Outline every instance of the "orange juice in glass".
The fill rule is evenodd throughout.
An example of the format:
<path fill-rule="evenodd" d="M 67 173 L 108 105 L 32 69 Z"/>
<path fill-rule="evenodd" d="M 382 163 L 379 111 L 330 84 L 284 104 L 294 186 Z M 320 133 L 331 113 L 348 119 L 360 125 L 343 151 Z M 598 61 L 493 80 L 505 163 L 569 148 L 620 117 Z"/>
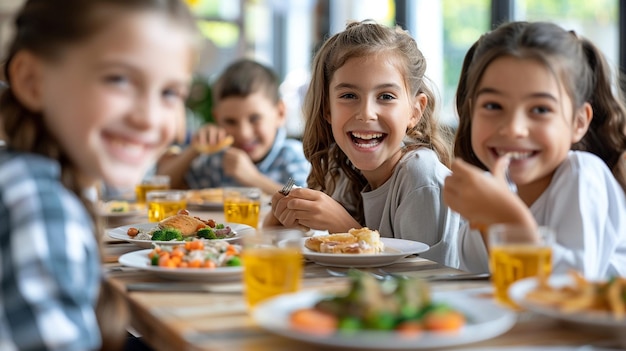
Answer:
<path fill-rule="evenodd" d="M 186 191 L 178 190 L 159 190 L 157 191 L 150 191 L 146 194 L 148 209 L 148 217 L 150 222 L 157 222 L 169 217 L 177 214 L 179 210 L 186 209 L 187 205 L 187 195 Z"/>
<path fill-rule="evenodd" d="M 229 223 L 237 223 L 249 225 L 255 228 L 258 227 L 261 204 L 261 196 L 262 192 L 259 188 L 249 187 L 228 187 L 223 189 L 223 201 L 225 221 Z"/>
<path fill-rule="evenodd" d="M 514 308 L 518 307 L 508 298 L 508 288 L 514 282 L 520 279 L 535 276 L 547 276 L 551 274 L 552 266 L 552 245 L 554 241 L 554 232 L 546 227 L 540 227 L 534 230 L 506 224 L 497 224 L 489 227 L 488 234 L 490 253 L 490 268 L 496 301 Z"/>
<path fill-rule="evenodd" d="M 165 175 L 154 175 L 143 180 L 142 183 L 135 185 L 135 192 L 136 202 L 139 204 L 146 204 L 146 196 L 147 192 L 155 190 L 164 190 L 169 189 L 170 185 L 170 177 Z"/>
<path fill-rule="evenodd" d="M 242 253 L 243 269 L 244 267 L 243 277 L 246 299 L 249 307 L 253 307 L 258 303 L 268 298 L 285 293 L 295 292 L 299 290 L 302 281 L 303 261 L 301 250 L 301 239 L 305 236 L 302 230 L 281 228 L 279 229 L 267 228 L 262 230 L 257 230 L 254 234 L 250 234 L 243 237 L 244 246 Z"/>

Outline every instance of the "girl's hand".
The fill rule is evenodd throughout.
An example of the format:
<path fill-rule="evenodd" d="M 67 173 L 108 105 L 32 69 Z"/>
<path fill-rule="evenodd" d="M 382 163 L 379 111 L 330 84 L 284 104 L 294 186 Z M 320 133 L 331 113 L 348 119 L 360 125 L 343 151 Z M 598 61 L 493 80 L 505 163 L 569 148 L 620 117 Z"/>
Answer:
<path fill-rule="evenodd" d="M 451 209 L 457 212 L 467 219 L 473 228 L 480 229 L 482 233 L 489 226 L 496 223 L 514 223 L 536 227 L 534 219 L 528 208 L 517 195 L 510 190 L 507 183 L 505 174 L 508 166 L 508 158 L 502 157 L 495 163 L 492 175 L 487 174 L 482 170 L 467 163 L 460 159 L 456 159 L 452 165 L 452 175 L 446 178 L 443 192 L 444 200 Z"/>
<path fill-rule="evenodd" d="M 294 216 L 295 214 L 287 209 L 287 205 L 289 201 L 288 197 L 276 191 L 272 197 L 271 202 L 271 213 L 273 216 L 268 215 L 267 218 L 272 217 L 276 219 L 279 223 L 286 227 L 298 227 L 297 219 Z M 268 225 L 268 221 L 264 222 L 264 226 Z M 269 224 L 274 225 L 273 221 Z"/>
<path fill-rule="evenodd" d="M 306 188 L 293 188 L 287 197 L 278 193 L 273 196 L 272 201 L 272 211 L 275 217 L 285 226 L 289 227 L 304 226 L 312 229 L 327 230 L 331 233 L 347 232 L 350 228 L 360 228 L 361 226 L 339 203 L 323 192 Z"/>

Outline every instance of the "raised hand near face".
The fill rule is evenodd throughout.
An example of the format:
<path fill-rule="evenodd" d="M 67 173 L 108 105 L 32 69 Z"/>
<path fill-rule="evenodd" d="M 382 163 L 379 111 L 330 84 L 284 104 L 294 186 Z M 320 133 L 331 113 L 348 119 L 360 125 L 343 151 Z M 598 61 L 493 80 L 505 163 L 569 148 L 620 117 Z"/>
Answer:
<path fill-rule="evenodd" d="M 527 226 L 536 226 L 535 222 L 526 205 L 516 194 L 512 192 L 506 179 L 506 172 L 509 162 L 508 157 L 501 157 L 495 164 L 491 174 L 471 165 L 460 159 L 454 161 L 451 168 L 453 174 L 446 178 L 444 186 L 444 200 L 450 208 L 460 214 L 469 221 L 471 226 L 483 232 L 489 225 L 497 223 L 515 223 Z"/>

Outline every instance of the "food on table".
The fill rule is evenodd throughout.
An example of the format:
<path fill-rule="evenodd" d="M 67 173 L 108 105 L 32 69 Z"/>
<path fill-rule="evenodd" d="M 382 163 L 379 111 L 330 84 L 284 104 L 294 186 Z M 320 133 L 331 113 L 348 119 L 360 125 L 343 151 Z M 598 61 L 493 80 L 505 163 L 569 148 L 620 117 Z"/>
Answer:
<path fill-rule="evenodd" d="M 129 203 L 126 201 L 110 201 L 106 203 L 105 204 L 105 210 L 109 212 L 128 212 L 130 208 Z"/>
<path fill-rule="evenodd" d="M 193 190 L 189 190 L 187 200 L 189 204 L 195 204 L 199 205 L 209 203 L 223 203 L 223 188 L 207 188 L 205 189 Z"/>
<path fill-rule="evenodd" d="M 127 201 L 115 200 L 110 201 L 101 203 L 100 208 L 103 213 L 110 214 L 115 214 L 128 213 L 132 211 L 135 211 L 139 209 L 139 205 L 137 204 L 131 203 Z"/>
<path fill-rule="evenodd" d="M 187 214 L 176 214 L 176 215 L 168 217 L 157 223 L 160 229 L 175 229 L 181 232 L 184 237 L 191 236 L 195 235 L 198 230 L 207 226 L 207 223 L 196 217 L 193 217 Z"/>
<path fill-rule="evenodd" d="M 565 313 L 587 312 L 594 313 L 606 312 L 611 314 L 615 320 L 622 320 L 626 318 L 626 278 L 622 277 L 614 277 L 605 281 L 590 281 L 585 279 L 579 272 L 571 271 L 570 274 L 573 280 L 574 284 L 557 287 L 551 286 L 547 278 L 539 278 L 539 282 L 535 290 L 530 291 L 525 298 L 527 301 L 538 304 L 555 308 Z"/>
<path fill-rule="evenodd" d="M 366 254 L 379 253 L 384 251 L 384 244 L 380 239 L 380 234 L 375 230 L 371 230 L 366 227 L 358 229 L 351 229 L 346 233 L 339 233 L 309 237 L 305 241 L 305 247 L 311 250 L 322 253 L 336 253 L 359 254 Z"/>
<path fill-rule="evenodd" d="M 318 302 L 311 308 L 298 309 L 290 314 L 290 324 L 293 329 L 303 332 L 321 335 L 329 335 L 340 332 L 351 332 L 361 330 L 394 330 L 405 336 L 417 336 L 423 331 L 457 331 L 465 325 L 465 315 L 445 304 L 431 301 L 430 290 L 426 282 L 417 278 L 400 278 L 393 277 L 380 282 L 370 274 L 352 269 L 349 273 L 351 280 L 351 286 L 346 293 L 328 297 Z"/>
<path fill-rule="evenodd" d="M 241 245 L 234 245 L 224 241 L 213 241 L 207 242 L 197 239 L 177 245 L 168 245 L 164 246 L 155 244 L 153 250 L 149 252 L 150 265 L 168 268 L 210 268 L 230 266 L 241 266 L 241 261 L 240 257 L 241 249 Z"/>
<path fill-rule="evenodd" d="M 219 143 L 210 145 L 209 144 L 199 145 L 195 145 L 195 148 L 198 152 L 203 153 L 215 153 L 220 151 L 233 144 L 234 140 L 234 137 L 229 135 L 221 141 Z"/>
<path fill-rule="evenodd" d="M 180 230 L 171 228 L 167 228 L 165 229 L 158 229 L 152 232 L 152 235 L 151 240 L 158 241 L 170 241 L 174 240 L 178 241 L 182 241 L 184 238 Z"/>
<path fill-rule="evenodd" d="M 228 226 L 216 223 L 213 219 L 203 220 L 198 217 L 193 217 L 185 210 L 181 210 L 178 214 L 167 218 L 158 223 L 157 227 L 148 231 L 144 231 L 134 227 L 130 227 L 127 231 L 127 235 L 132 238 L 138 240 L 169 241 L 175 240 L 180 241 L 184 240 L 189 241 L 198 238 L 213 240 L 231 238 L 237 234 Z"/>

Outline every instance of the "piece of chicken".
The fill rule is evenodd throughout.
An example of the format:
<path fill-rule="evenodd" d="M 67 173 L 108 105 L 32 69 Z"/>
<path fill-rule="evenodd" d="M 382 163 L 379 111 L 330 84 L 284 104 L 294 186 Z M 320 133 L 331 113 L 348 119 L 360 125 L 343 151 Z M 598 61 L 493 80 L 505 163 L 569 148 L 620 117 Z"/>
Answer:
<path fill-rule="evenodd" d="M 195 235 L 198 230 L 208 226 L 205 222 L 195 217 L 193 217 L 187 214 L 178 214 L 164 219 L 158 223 L 158 227 L 162 229 L 169 228 L 178 229 L 184 237 L 191 236 Z"/>

